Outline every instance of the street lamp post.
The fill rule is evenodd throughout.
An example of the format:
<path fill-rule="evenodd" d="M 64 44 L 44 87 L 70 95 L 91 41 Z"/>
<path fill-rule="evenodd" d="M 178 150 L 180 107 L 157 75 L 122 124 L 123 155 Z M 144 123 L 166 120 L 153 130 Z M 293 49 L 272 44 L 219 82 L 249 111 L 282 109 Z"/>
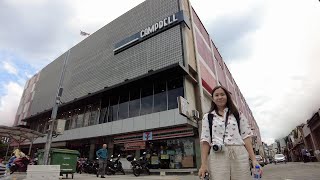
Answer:
<path fill-rule="evenodd" d="M 57 91 L 56 97 L 54 101 L 53 110 L 52 108 L 51 118 L 49 121 L 49 128 L 48 132 L 47 137 L 44 154 L 43 163 L 45 165 L 49 165 L 49 152 L 51 147 L 52 139 L 53 132 L 56 119 L 58 110 L 58 107 L 60 103 L 60 99 L 62 94 L 63 88 L 63 86 L 62 88 L 65 72 L 66 68 L 70 53 L 70 49 L 69 49 L 66 57 L 64 60 L 64 62 L 60 78 Z"/>

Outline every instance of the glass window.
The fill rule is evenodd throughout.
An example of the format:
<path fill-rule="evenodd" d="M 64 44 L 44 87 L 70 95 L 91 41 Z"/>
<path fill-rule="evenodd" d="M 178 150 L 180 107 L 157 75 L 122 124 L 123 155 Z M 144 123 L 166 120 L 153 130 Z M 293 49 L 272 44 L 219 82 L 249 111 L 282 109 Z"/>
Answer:
<path fill-rule="evenodd" d="M 99 123 L 99 124 L 104 123 L 108 122 L 107 121 L 107 112 L 108 108 L 106 106 L 104 109 L 103 107 L 100 114 Z"/>
<path fill-rule="evenodd" d="M 79 127 L 83 127 L 83 123 L 84 109 L 83 108 L 79 108 L 77 112 L 78 113 L 77 122 L 77 123 L 76 127 L 79 128 Z"/>
<path fill-rule="evenodd" d="M 73 112 L 70 111 L 66 112 L 66 118 L 67 122 L 66 120 L 65 130 L 67 130 L 71 129 L 71 126 L 72 122 L 71 124 L 72 120 L 72 113 Z"/>
<path fill-rule="evenodd" d="M 129 118 L 128 117 L 129 109 L 128 104 L 129 106 L 129 91 L 123 91 L 125 92 L 121 92 L 119 102 L 119 109 L 118 120 L 123 119 Z"/>
<path fill-rule="evenodd" d="M 91 111 L 91 113 L 89 121 L 89 126 L 97 124 L 97 121 L 99 117 L 98 114 L 99 109 L 97 105 L 93 105 Z"/>
<path fill-rule="evenodd" d="M 45 122 L 43 120 L 39 120 L 41 121 L 38 123 L 40 123 L 38 129 L 39 132 L 44 133 L 45 131 Z"/>
<path fill-rule="evenodd" d="M 89 126 L 89 122 L 91 111 L 91 106 L 89 106 L 91 105 L 87 106 L 86 111 L 84 115 L 84 124 L 83 125 L 84 127 Z"/>
<path fill-rule="evenodd" d="M 166 81 L 158 81 L 160 82 L 156 82 L 154 86 L 154 108 L 153 112 L 158 112 L 167 110 L 167 102 L 166 85 Z"/>
<path fill-rule="evenodd" d="M 141 90 L 141 108 L 140 115 L 143 115 L 152 113 L 153 99 L 153 84 L 147 84 L 149 85 L 145 85 Z"/>
<path fill-rule="evenodd" d="M 132 88 L 131 92 L 130 90 L 130 94 L 129 111 L 129 117 L 132 117 L 139 116 L 140 110 L 140 88 Z"/>
<path fill-rule="evenodd" d="M 182 78 L 176 78 L 178 79 L 168 80 L 167 84 L 168 88 L 168 109 L 173 109 L 178 108 L 177 97 L 182 96 L 184 95 L 183 82 Z"/>
<path fill-rule="evenodd" d="M 111 96 L 110 99 L 110 103 L 108 117 L 108 122 L 111 122 L 117 120 L 118 116 L 118 103 L 119 97 L 117 96 Z"/>
<path fill-rule="evenodd" d="M 147 155 L 149 163 L 151 169 L 157 169 L 161 168 L 166 169 L 172 169 L 191 168 L 195 167 L 196 163 L 195 162 L 195 146 L 193 138 L 176 138 L 174 139 L 165 140 L 161 140 L 150 142 L 146 142 L 146 150 Z"/>
<path fill-rule="evenodd" d="M 109 98 L 103 98 L 101 104 L 102 102 L 101 107 L 102 108 L 100 113 L 99 124 L 104 123 L 106 123 L 108 118 L 107 115 L 108 112 L 107 112 L 109 104 Z"/>
<path fill-rule="evenodd" d="M 71 128 L 69 129 L 73 129 L 76 128 L 77 115 L 76 111 L 74 111 L 72 117 L 71 124 Z"/>

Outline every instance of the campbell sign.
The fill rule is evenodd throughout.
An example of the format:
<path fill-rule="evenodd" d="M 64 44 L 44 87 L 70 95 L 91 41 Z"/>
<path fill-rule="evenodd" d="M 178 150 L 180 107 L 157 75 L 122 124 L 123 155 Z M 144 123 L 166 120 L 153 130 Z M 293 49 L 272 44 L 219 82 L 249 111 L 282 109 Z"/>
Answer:
<path fill-rule="evenodd" d="M 113 52 L 116 54 L 130 47 L 147 39 L 155 35 L 173 27 L 183 22 L 189 27 L 189 22 L 188 18 L 186 18 L 183 11 L 180 11 L 167 17 L 141 30 L 141 31 L 134 34 L 127 38 L 126 38 L 119 42 L 115 44 Z"/>

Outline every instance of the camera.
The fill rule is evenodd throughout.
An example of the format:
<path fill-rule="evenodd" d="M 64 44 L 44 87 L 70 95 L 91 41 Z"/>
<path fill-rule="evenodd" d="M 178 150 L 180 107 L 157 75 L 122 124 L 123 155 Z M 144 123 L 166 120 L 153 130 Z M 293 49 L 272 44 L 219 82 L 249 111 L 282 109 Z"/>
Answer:
<path fill-rule="evenodd" d="M 214 144 L 212 147 L 213 151 L 216 152 L 222 152 L 224 148 L 224 145 L 222 144 Z"/>

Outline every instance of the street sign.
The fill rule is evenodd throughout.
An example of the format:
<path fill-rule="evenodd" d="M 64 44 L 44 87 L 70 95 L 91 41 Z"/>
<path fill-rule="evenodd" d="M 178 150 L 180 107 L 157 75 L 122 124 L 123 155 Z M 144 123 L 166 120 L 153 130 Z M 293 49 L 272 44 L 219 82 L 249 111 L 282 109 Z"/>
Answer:
<path fill-rule="evenodd" d="M 143 140 L 145 141 L 152 140 L 152 132 L 144 132 L 143 135 Z"/>

